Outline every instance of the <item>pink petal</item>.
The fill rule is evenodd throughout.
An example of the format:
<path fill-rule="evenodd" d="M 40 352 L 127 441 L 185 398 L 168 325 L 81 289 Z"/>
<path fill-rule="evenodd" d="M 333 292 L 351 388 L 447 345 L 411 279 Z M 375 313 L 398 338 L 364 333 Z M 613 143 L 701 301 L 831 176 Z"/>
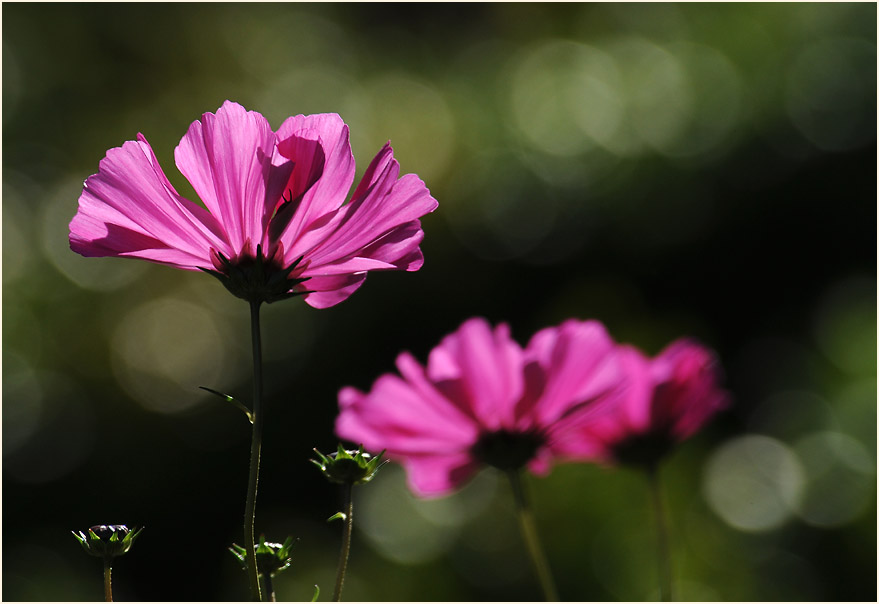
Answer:
<path fill-rule="evenodd" d="M 616 355 L 622 381 L 594 411 L 586 410 L 586 415 L 576 414 L 559 423 L 553 431 L 552 446 L 558 455 L 570 459 L 595 460 L 607 461 L 613 459 L 613 447 L 631 436 L 645 433 L 650 428 L 650 403 L 653 385 L 650 378 L 648 360 L 636 349 L 629 346 L 618 346 Z"/>
<path fill-rule="evenodd" d="M 200 121 L 194 122 L 175 150 L 175 158 L 178 168 L 190 182 L 201 199 L 223 226 L 234 254 L 255 255 L 255 249 L 243 249 L 249 240 L 251 247 L 263 242 L 268 221 L 279 200 L 275 197 L 269 198 L 267 183 L 273 180 L 272 174 L 276 169 L 272 163 L 275 150 L 276 137 L 268 122 L 261 114 L 246 110 L 239 104 L 226 101 L 216 114 L 205 113 Z"/>
<path fill-rule="evenodd" d="M 278 147 L 280 156 L 289 160 L 296 166 L 286 187 L 295 201 L 292 215 L 286 219 L 280 238 L 286 250 L 318 219 L 340 208 L 345 202 L 355 174 L 354 158 L 350 148 L 348 128 L 338 114 L 318 114 L 291 116 L 282 124 L 277 133 L 279 142 Z"/>
<path fill-rule="evenodd" d="M 449 398 L 462 399 L 470 408 L 474 416 L 487 431 L 513 427 L 513 410 L 523 393 L 522 366 L 522 350 L 510 337 L 509 327 L 502 323 L 493 331 L 485 319 L 477 318 L 466 321 L 455 333 L 444 338 L 440 345 L 431 352 L 427 370 L 432 382 L 460 380 L 460 386 L 454 386 L 456 392 L 448 391 Z"/>
<path fill-rule="evenodd" d="M 474 414 L 472 408 L 466 405 L 461 397 L 457 396 L 451 397 L 445 397 L 444 392 L 448 392 L 448 388 L 441 389 L 429 379 L 423 367 L 408 353 L 403 352 L 397 357 L 396 364 L 400 373 L 417 394 L 434 407 L 443 410 L 443 415 L 448 419 L 458 424 L 475 440 L 478 431 L 472 428 L 477 424 L 477 419 Z"/>
<path fill-rule="evenodd" d="M 324 276 L 313 276 L 298 286 L 298 290 L 314 292 L 303 296 L 304 301 L 311 306 L 319 309 L 331 307 L 345 300 L 362 285 L 366 278 L 366 273 L 353 274 L 332 275 Z"/>
<path fill-rule="evenodd" d="M 423 240 L 424 234 L 419 220 L 414 220 L 392 230 L 362 250 L 360 256 L 384 262 L 392 268 L 408 271 L 416 271 L 422 267 L 424 259 L 419 246 Z"/>
<path fill-rule="evenodd" d="M 215 219 L 202 208 L 180 196 L 169 183 L 145 138 L 140 134 L 137 141 L 127 141 L 122 147 L 111 149 L 100 163 L 99 172 L 86 180 L 79 202 L 79 209 L 70 224 L 70 243 L 73 250 L 86 256 L 130 256 L 189 269 L 210 266 L 210 248 L 228 252 L 229 247 L 222 237 L 222 229 Z"/>
<path fill-rule="evenodd" d="M 477 431 L 465 418 L 455 417 L 449 413 L 453 410 L 447 402 L 425 399 L 405 381 L 392 374 L 385 374 L 377 379 L 369 393 L 365 394 L 351 388 L 346 388 L 339 392 L 340 415 L 337 419 L 336 430 L 340 437 L 377 449 L 385 449 L 396 454 L 420 454 L 442 451 L 467 449 L 475 440 Z"/>
<path fill-rule="evenodd" d="M 442 496 L 460 487 L 470 479 L 480 469 L 480 465 L 468 452 L 460 452 L 440 455 L 408 456 L 401 460 L 407 473 L 408 483 L 411 489 L 416 495 L 426 498 Z"/>
<path fill-rule="evenodd" d="M 310 265 L 298 274 L 303 277 L 314 277 L 340 275 L 349 275 L 359 273 L 364 273 L 370 270 L 387 270 L 397 268 L 392 264 L 371 258 L 358 256 L 349 258 L 328 264 L 324 264 L 314 267 Z"/>
<path fill-rule="evenodd" d="M 576 412 L 580 412 L 586 404 L 604 398 L 615 388 L 621 386 L 623 377 L 616 358 L 614 344 L 602 325 L 596 321 L 582 321 L 570 320 L 559 326 L 555 332 L 544 330 L 536 335 L 527 348 L 529 358 L 533 358 L 544 367 L 547 376 L 544 392 L 534 406 L 533 412 L 538 425 L 549 426 Z"/>
<path fill-rule="evenodd" d="M 386 146 L 374 159 L 367 171 L 351 202 L 337 210 L 334 214 L 312 224 L 289 249 L 289 257 L 307 256 L 313 268 L 358 256 L 364 257 L 375 243 L 397 228 L 411 229 L 411 222 L 436 209 L 437 203 L 430 195 L 423 182 L 414 175 L 407 175 L 397 180 L 399 165 L 393 158 L 390 146 Z M 409 254 L 416 239 L 408 238 L 410 245 L 399 248 L 399 252 L 405 256 Z M 397 259 L 387 257 L 387 250 L 383 250 L 384 260 L 394 263 Z"/>
<path fill-rule="evenodd" d="M 719 379 L 718 364 L 712 352 L 695 342 L 683 339 L 671 344 L 654 359 L 651 365 L 652 376 L 656 383 L 651 407 L 653 424 L 670 430 L 678 440 L 683 440 L 697 431 L 718 411 L 730 404 L 727 394 L 718 387 Z"/>
<path fill-rule="evenodd" d="M 622 369 L 626 377 L 626 390 L 616 413 L 618 422 L 627 434 L 640 434 L 649 430 L 652 422 L 651 411 L 654 383 L 651 373 L 651 363 L 637 348 L 623 345 L 619 347 L 619 358 Z"/>

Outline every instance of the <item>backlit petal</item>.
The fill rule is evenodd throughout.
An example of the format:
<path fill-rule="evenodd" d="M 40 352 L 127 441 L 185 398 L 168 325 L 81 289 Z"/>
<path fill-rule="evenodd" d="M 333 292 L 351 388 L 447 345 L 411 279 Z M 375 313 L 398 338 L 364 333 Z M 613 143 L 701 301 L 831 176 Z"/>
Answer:
<path fill-rule="evenodd" d="M 246 110 L 239 104 L 226 101 L 216 114 L 205 113 L 200 121 L 194 121 L 174 152 L 177 167 L 189 181 L 205 205 L 224 227 L 229 243 L 236 254 L 255 255 L 255 249 L 243 249 L 248 240 L 253 248 L 263 241 L 268 221 L 279 200 L 267 196 L 272 173 L 276 169 L 273 165 L 276 137 L 268 122 L 261 114 Z"/>
<path fill-rule="evenodd" d="M 210 265 L 210 247 L 227 252 L 229 247 L 222 238 L 223 230 L 215 219 L 202 208 L 180 196 L 170 184 L 161 169 L 146 139 L 140 134 L 137 141 L 128 141 L 118 148 L 110 149 L 99 165 L 99 172 L 86 180 L 79 202 L 79 209 L 70 224 L 70 241 L 72 250 L 87 256 L 131 256 L 189 269 Z"/>

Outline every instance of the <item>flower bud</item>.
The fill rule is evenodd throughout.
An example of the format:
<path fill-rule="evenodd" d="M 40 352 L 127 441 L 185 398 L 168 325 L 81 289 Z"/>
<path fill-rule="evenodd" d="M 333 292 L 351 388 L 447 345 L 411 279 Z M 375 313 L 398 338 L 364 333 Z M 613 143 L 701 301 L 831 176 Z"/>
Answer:
<path fill-rule="evenodd" d="M 110 559 L 127 553 L 136 538 L 143 529 L 142 527 L 133 531 L 124 525 L 94 525 L 87 530 L 87 534 L 80 531 L 72 533 L 88 553 L 94 556 Z"/>
<path fill-rule="evenodd" d="M 254 547 L 258 573 L 265 576 L 273 577 L 291 565 L 292 559 L 291 552 L 294 542 L 291 536 L 282 544 L 265 541 L 265 536 L 261 534 L 258 544 Z M 233 543 L 229 550 L 240 562 L 243 569 L 247 569 L 246 549 Z"/>
<path fill-rule="evenodd" d="M 364 451 L 362 444 L 358 451 L 345 450 L 341 444 L 338 447 L 338 451 L 327 456 L 314 449 L 320 460 L 309 460 L 318 467 L 326 478 L 332 482 L 343 484 L 363 484 L 372 480 L 379 470 L 388 460 L 381 461 L 384 451 L 375 457 Z"/>

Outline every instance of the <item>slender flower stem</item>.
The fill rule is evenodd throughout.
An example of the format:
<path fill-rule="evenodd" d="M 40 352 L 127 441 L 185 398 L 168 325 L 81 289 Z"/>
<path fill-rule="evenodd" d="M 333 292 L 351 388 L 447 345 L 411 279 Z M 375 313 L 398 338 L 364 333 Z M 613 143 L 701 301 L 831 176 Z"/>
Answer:
<path fill-rule="evenodd" d="M 104 558 L 104 586 L 105 602 L 113 602 L 112 591 L 111 568 L 111 558 Z"/>
<path fill-rule="evenodd" d="M 258 481 L 263 422 L 263 415 L 261 406 L 262 386 L 262 363 L 260 325 L 259 316 L 260 302 L 250 301 L 253 356 L 253 381 L 252 436 L 249 478 L 244 520 L 245 545 L 248 575 L 250 584 L 251 595 L 252 601 L 262 601 L 258 571 L 255 556 L 255 540 L 254 535 L 255 509 Z"/>
<path fill-rule="evenodd" d="M 266 594 L 266 598 L 268 601 L 275 602 L 276 598 L 273 586 L 273 583 L 271 574 L 262 575 L 264 583 L 264 588 L 263 593 Z"/>
<path fill-rule="evenodd" d="M 657 528 L 658 566 L 660 581 L 660 600 L 667 602 L 672 601 L 672 580 L 671 559 L 667 526 L 662 501 L 658 472 L 658 468 L 655 464 L 647 467 L 647 474 Z"/>
<path fill-rule="evenodd" d="M 539 540 L 533 515 L 527 500 L 521 477 L 521 470 L 515 469 L 507 472 L 511 484 L 521 528 L 527 547 L 543 591 L 546 601 L 558 601 L 558 596 L 549 565 Z"/>
<path fill-rule="evenodd" d="M 344 504 L 344 527 L 343 536 L 333 597 L 333 601 L 337 602 L 341 601 L 341 594 L 345 578 L 350 551 L 351 540 L 353 525 L 353 499 L 352 494 L 353 486 L 349 481 L 342 485 Z"/>

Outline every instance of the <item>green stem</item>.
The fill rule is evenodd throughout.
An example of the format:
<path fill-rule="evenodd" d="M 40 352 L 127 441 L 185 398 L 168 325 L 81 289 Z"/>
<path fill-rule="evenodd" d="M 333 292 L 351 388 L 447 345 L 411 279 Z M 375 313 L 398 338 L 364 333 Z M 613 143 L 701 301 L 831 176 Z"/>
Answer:
<path fill-rule="evenodd" d="M 344 530 L 338 566 L 336 582 L 332 601 L 337 602 L 341 601 L 341 594 L 345 578 L 350 551 L 351 539 L 353 527 L 353 499 L 352 495 L 353 485 L 350 483 L 344 483 L 342 488 L 343 492 L 344 506 Z"/>
<path fill-rule="evenodd" d="M 533 515 L 527 500 L 521 477 L 521 470 L 508 470 L 507 474 L 511 484 L 522 533 L 541 586 L 546 601 L 558 601 L 558 596 L 549 565 L 540 543 Z"/>
<path fill-rule="evenodd" d="M 267 595 L 266 596 L 268 601 L 275 602 L 276 600 L 271 574 L 266 574 L 268 575 L 263 575 L 264 587 L 263 593 Z"/>
<path fill-rule="evenodd" d="M 111 568 L 111 558 L 104 558 L 104 586 L 105 602 L 113 602 L 112 591 Z"/>
<path fill-rule="evenodd" d="M 253 358 L 253 385 L 252 436 L 249 478 L 244 519 L 244 531 L 247 568 L 252 601 L 262 601 L 258 571 L 255 558 L 255 540 L 254 536 L 255 508 L 257 491 L 263 424 L 263 415 L 261 406 L 262 386 L 262 363 L 259 312 L 261 302 L 252 302 L 250 303 Z"/>
<path fill-rule="evenodd" d="M 657 465 L 650 465 L 647 470 L 649 486 L 657 529 L 658 563 L 658 569 L 660 580 L 660 595 L 661 601 L 668 602 L 672 601 L 672 578 L 671 559 L 667 526 L 662 501 L 658 470 Z"/>

